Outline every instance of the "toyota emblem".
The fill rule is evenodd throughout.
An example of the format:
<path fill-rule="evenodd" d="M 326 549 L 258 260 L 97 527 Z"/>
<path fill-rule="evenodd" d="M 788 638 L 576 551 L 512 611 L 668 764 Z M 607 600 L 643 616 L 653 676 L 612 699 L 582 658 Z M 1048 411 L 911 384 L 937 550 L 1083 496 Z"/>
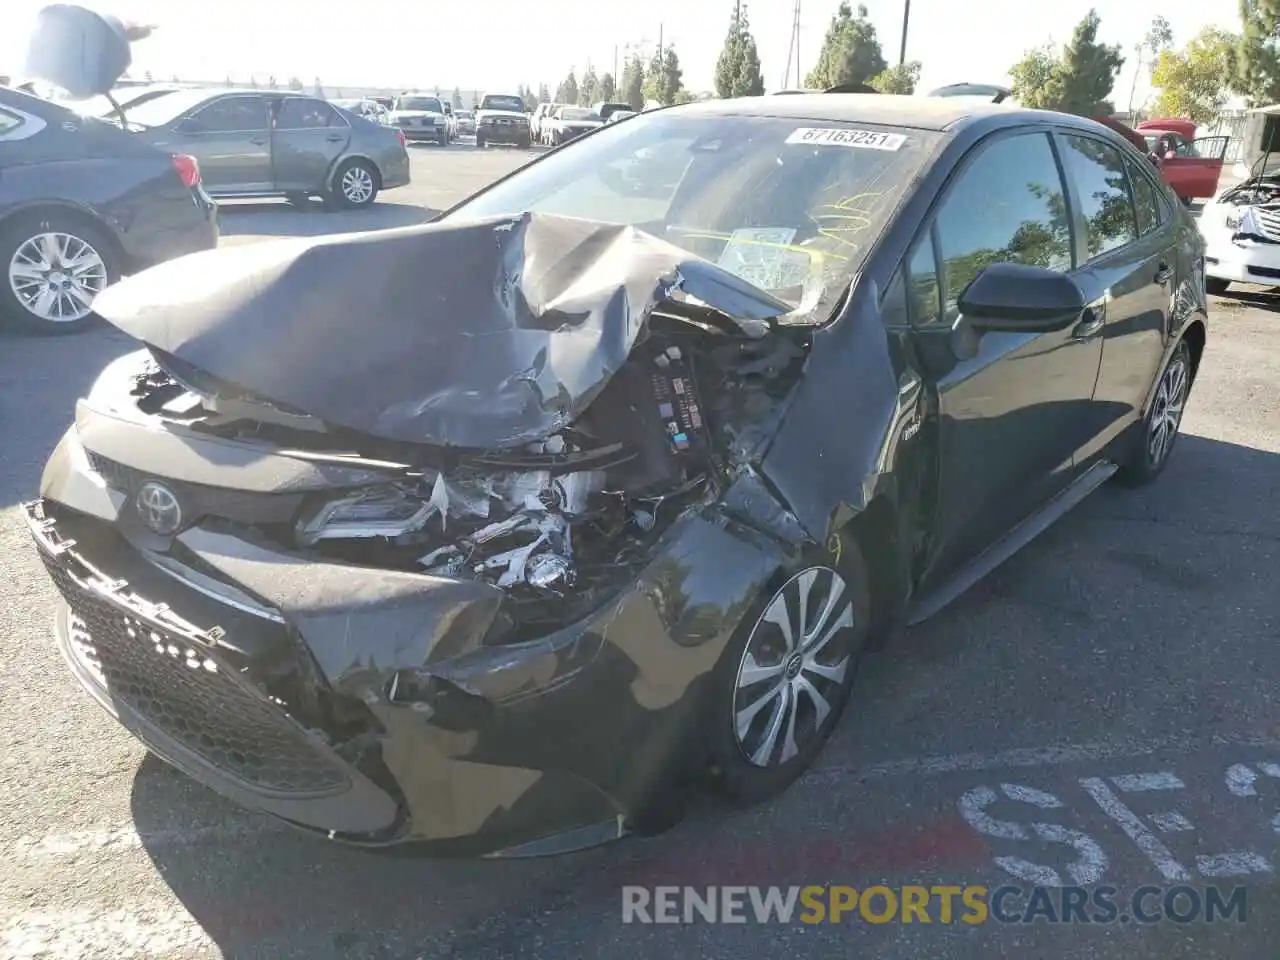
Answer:
<path fill-rule="evenodd" d="M 183 518 L 181 506 L 175 493 L 162 483 L 150 481 L 140 487 L 135 498 L 135 505 L 140 518 L 151 531 L 161 536 L 170 536 L 180 529 Z"/>

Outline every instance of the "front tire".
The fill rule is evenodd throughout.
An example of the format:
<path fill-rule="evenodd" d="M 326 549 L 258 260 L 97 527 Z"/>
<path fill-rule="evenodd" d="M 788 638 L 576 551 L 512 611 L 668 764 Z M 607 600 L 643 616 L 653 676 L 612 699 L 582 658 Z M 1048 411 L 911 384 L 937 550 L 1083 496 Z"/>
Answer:
<path fill-rule="evenodd" d="M 354 158 L 344 162 L 335 173 L 330 194 L 331 206 L 336 208 L 350 210 L 366 208 L 374 202 L 379 190 L 379 172 L 366 160 Z"/>
<path fill-rule="evenodd" d="M 739 805 L 759 802 L 783 792 L 810 766 L 830 737 L 850 697 L 858 660 L 867 643 L 871 604 L 867 568 L 855 541 L 847 542 L 838 561 L 815 557 L 766 589 L 744 619 L 721 660 L 711 691 L 711 761 L 721 790 Z"/>
<path fill-rule="evenodd" d="M 27 332 L 42 335 L 66 335 L 81 332 L 94 322 L 92 303 L 97 294 L 121 277 L 121 265 L 115 244 L 106 231 L 90 221 L 57 211 L 13 218 L 0 228 L 0 318 Z"/>
<path fill-rule="evenodd" d="M 1122 464 L 1117 474 L 1119 480 L 1129 486 L 1142 486 L 1153 482 L 1166 468 L 1174 448 L 1192 381 L 1192 362 L 1190 348 L 1185 340 L 1181 340 L 1175 348 L 1161 374 L 1153 401 L 1142 423 L 1141 431 L 1130 452 L 1129 459 Z"/>
<path fill-rule="evenodd" d="M 1206 293 L 1216 296 L 1221 296 L 1225 295 L 1229 287 L 1230 281 L 1217 277 L 1205 277 L 1205 284 Z"/>

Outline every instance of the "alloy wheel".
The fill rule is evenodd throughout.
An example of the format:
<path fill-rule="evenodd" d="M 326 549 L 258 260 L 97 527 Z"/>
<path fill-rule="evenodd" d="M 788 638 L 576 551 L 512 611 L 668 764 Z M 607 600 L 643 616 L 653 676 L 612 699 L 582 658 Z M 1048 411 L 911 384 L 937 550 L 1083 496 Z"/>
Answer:
<path fill-rule="evenodd" d="M 831 567 L 812 566 L 794 575 L 772 597 L 752 629 L 739 665 L 733 699 L 734 736 L 744 757 L 756 767 L 781 766 L 802 753 L 808 744 L 819 738 L 850 670 L 855 639 L 853 597 L 844 579 Z"/>
<path fill-rule="evenodd" d="M 373 176 L 364 166 L 357 164 L 352 166 L 344 172 L 341 181 L 341 188 L 343 195 L 348 202 L 354 205 L 358 205 L 368 202 L 372 195 L 374 190 Z"/>
<path fill-rule="evenodd" d="M 9 263 L 8 276 L 11 289 L 19 303 L 30 313 L 41 320 L 52 323 L 67 323 L 83 320 L 91 313 L 93 300 L 108 284 L 107 266 L 101 254 L 88 242 L 72 234 L 61 232 L 43 232 L 32 237 L 17 247 Z"/>
<path fill-rule="evenodd" d="M 1178 353 L 1171 361 L 1160 381 L 1153 404 L 1148 430 L 1147 453 L 1153 466 L 1159 466 L 1168 455 L 1178 431 L 1187 395 L 1189 369 L 1186 357 Z"/>

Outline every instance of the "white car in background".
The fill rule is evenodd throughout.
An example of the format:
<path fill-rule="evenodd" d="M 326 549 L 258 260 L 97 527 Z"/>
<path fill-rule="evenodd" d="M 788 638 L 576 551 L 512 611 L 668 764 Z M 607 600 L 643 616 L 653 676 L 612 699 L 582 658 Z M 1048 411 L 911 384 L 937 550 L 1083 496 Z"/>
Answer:
<path fill-rule="evenodd" d="M 602 126 L 604 121 L 588 107 L 560 106 L 555 109 L 543 125 L 544 141 L 553 146 L 557 146 Z"/>
<path fill-rule="evenodd" d="M 390 124 L 401 130 L 407 140 L 435 142 L 440 146 L 447 146 L 451 139 L 449 119 L 440 98 L 429 95 L 403 94 L 396 98 L 390 113 Z"/>
<path fill-rule="evenodd" d="M 389 111 L 381 104 L 369 98 L 349 98 L 330 100 L 334 105 L 363 118 L 382 125 L 389 125 Z"/>
<path fill-rule="evenodd" d="M 1243 182 L 1221 188 L 1216 196 L 1206 203 L 1199 219 L 1199 227 L 1206 244 L 1205 261 L 1206 290 L 1211 294 L 1222 295 L 1234 281 L 1280 287 L 1280 103 L 1249 110 L 1241 138 L 1241 162 L 1246 178 Z"/>

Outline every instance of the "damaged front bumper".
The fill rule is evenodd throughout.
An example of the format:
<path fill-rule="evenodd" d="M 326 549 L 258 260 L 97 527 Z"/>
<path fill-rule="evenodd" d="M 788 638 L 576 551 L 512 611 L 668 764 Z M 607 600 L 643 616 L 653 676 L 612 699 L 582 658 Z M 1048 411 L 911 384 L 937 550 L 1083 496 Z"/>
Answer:
<path fill-rule="evenodd" d="M 585 618 L 550 635 L 516 643 L 493 642 L 487 631 L 505 596 L 489 583 L 316 560 L 256 542 L 250 532 L 212 523 L 189 527 L 166 550 L 154 551 L 123 522 L 132 502 L 102 482 L 72 427 L 46 471 L 42 500 L 26 505 L 28 526 L 61 597 L 57 640 L 77 680 L 157 755 L 228 798 L 338 840 L 368 846 L 413 843 L 436 855 L 527 855 L 560 852 L 667 825 L 680 784 L 703 761 L 704 688 L 747 605 L 784 561 L 786 544 L 707 505 L 687 512 L 670 525 L 639 577 Z"/>

